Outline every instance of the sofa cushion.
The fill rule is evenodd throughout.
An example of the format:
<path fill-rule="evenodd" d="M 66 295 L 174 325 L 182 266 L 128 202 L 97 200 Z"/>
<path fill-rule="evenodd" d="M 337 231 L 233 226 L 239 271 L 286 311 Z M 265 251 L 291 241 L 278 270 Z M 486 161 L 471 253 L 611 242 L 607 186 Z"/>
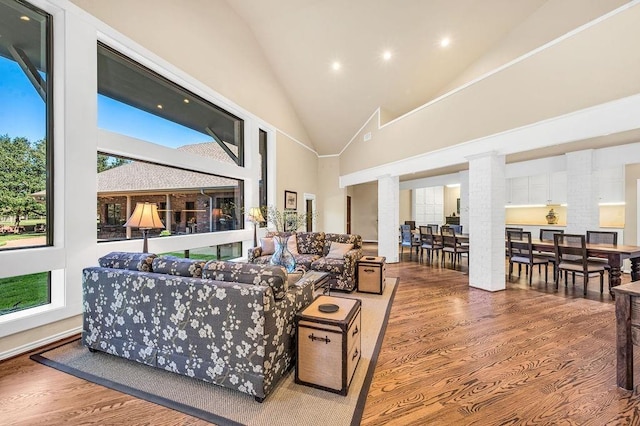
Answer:
<path fill-rule="evenodd" d="M 332 259 L 343 259 L 345 255 L 349 250 L 353 249 L 353 244 L 345 243 L 341 243 L 333 241 L 330 244 L 330 248 L 329 252 L 326 257 Z"/>
<path fill-rule="evenodd" d="M 288 288 L 287 275 L 285 269 L 279 266 L 219 261 L 212 260 L 206 263 L 204 267 L 202 277 L 205 279 L 210 279 L 228 282 L 237 282 L 271 287 L 276 300 L 283 299 Z"/>
<path fill-rule="evenodd" d="M 107 268 L 122 269 L 145 272 L 153 272 L 152 264 L 153 260 L 157 255 L 150 253 L 113 252 L 112 252 L 99 259 L 99 266 Z"/>
<path fill-rule="evenodd" d="M 312 254 L 321 256 L 323 253 L 325 238 L 325 232 L 301 232 L 297 234 L 297 240 L 298 252 L 301 254 Z"/>
<path fill-rule="evenodd" d="M 340 275 L 344 272 L 345 266 L 345 261 L 342 259 L 334 259 L 322 257 L 315 261 L 311 265 L 311 269 L 317 271 L 324 272 L 328 272 L 336 275 Z"/>
<path fill-rule="evenodd" d="M 153 271 L 157 273 L 188 277 L 201 278 L 202 276 L 202 270 L 207 261 L 205 260 L 179 258 L 174 256 L 163 256 L 154 258 L 152 265 Z"/>

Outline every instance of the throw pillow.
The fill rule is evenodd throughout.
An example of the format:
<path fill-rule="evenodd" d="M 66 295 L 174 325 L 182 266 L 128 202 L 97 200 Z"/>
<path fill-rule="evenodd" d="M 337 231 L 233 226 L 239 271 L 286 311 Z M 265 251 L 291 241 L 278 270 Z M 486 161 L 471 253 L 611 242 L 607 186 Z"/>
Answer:
<path fill-rule="evenodd" d="M 287 247 L 290 252 L 295 255 L 298 255 L 297 240 L 297 236 L 294 232 L 289 238 L 287 243 Z"/>
<path fill-rule="evenodd" d="M 260 241 L 260 245 L 262 250 L 261 254 L 264 255 L 269 255 L 274 253 L 275 251 L 275 247 L 274 240 L 271 236 L 267 238 L 261 238 Z"/>
<path fill-rule="evenodd" d="M 330 247 L 329 253 L 327 254 L 326 258 L 337 259 L 342 259 L 347 252 L 353 248 L 353 244 L 341 243 L 335 242 L 331 242 Z"/>

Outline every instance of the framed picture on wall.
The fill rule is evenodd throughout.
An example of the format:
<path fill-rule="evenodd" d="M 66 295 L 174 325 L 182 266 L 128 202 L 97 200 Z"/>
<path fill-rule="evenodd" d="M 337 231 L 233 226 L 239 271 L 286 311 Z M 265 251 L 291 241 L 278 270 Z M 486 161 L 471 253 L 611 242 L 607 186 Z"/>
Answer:
<path fill-rule="evenodd" d="M 284 232 L 290 232 L 297 231 L 297 211 L 293 210 L 288 210 L 283 213 L 283 220 L 284 224 L 283 229 L 284 227 Z"/>
<path fill-rule="evenodd" d="M 297 208 L 297 192 L 294 192 L 285 190 L 285 201 L 284 203 L 285 209 L 290 210 L 296 210 Z"/>

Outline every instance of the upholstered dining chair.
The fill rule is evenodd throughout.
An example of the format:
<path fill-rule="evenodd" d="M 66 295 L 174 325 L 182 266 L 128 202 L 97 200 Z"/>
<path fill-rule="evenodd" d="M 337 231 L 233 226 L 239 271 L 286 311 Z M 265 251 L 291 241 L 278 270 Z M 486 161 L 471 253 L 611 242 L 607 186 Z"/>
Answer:
<path fill-rule="evenodd" d="M 431 228 L 433 234 L 439 234 L 439 225 L 437 224 L 427 224 L 427 226 Z"/>
<path fill-rule="evenodd" d="M 403 254 L 404 247 L 409 247 L 410 253 L 410 260 L 412 260 L 413 253 L 415 247 L 416 253 L 418 255 L 417 251 L 420 246 L 420 241 L 414 239 L 412 234 L 410 225 L 401 225 L 400 229 L 401 231 L 401 258 Z"/>
<path fill-rule="evenodd" d="M 532 285 L 533 268 L 536 264 L 540 268 L 543 264 L 545 268 L 545 283 L 548 283 L 548 270 L 549 258 L 536 255 L 533 250 L 531 236 L 531 232 L 519 231 L 507 231 L 507 246 L 509 254 L 509 279 L 510 281 L 513 271 L 514 262 L 518 264 L 518 276 L 520 277 L 522 264 L 526 265 L 526 272 L 528 276 L 529 287 Z"/>
<path fill-rule="evenodd" d="M 407 219 L 404 223 L 405 225 L 409 225 L 411 230 L 416 229 L 416 221 L 408 220 Z"/>
<path fill-rule="evenodd" d="M 557 289 L 561 273 L 564 271 L 565 287 L 567 286 L 567 273 L 571 272 L 573 276 L 573 283 L 575 286 L 575 274 L 581 274 L 583 277 L 584 295 L 586 295 L 589 278 L 593 276 L 599 275 L 600 279 L 600 292 L 603 293 L 604 277 L 605 266 L 600 262 L 591 262 L 587 256 L 586 243 L 586 239 L 585 235 L 577 234 L 554 234 L 554 244 L 556 256 L 557 273 L 555 277 L 555 284 Z"/>
<path fill-rule="evenodd" d="M 419 226 L 420 236 L 420 262 L 423 258 L 425 249 L 427 252 L 427 262 L 431 264 L 433 257 L 434 251 L 437 257 L 438 256 L 443 247 L 442 243 L 434 236 L 433 230 L 431 226 L 427 225 L 427 226 Z"/>
<path fill-rule="evenodd" d="M 440 228 L 441 232 L 441 239 L 443 246 L 441 260 L 441 265 L 444 266 L 445 254 L 448 253 L 452 261 L 454 270 L 457 262 L 461 260 L 462 253 L 469 255 L 469 245 L 463 245 L 459 242 L 454 230 L 451 226 L 443 226 Z"/>
<path fill-rule="evenodd" d="M 611 246 L 617 246 L 618 233 L 614 231 L 586 231 L 586 243 L 605 244 Z M 590 256 L 589 260 L 593 262 L 600 262 L 605 265 L 605 269 L 609 270 L 610 266 L 608 263 L 608 259 L 605 255 L 601 256 L 595 255 L 597 256 Z"/>
<path fill-rule="evenodd" d="M 549 242 L 554 242 L 554 235 L 564 233 L 564 229 L 541 228 L 539 231 L 539 240 Z M 553 272 L 555 278 L 557 272 L 556 265 L 556 259 L 555 248 L 554 251 L 537 251 L 536 255 L 549 258 L 549 260 L 553 265 Z"/>

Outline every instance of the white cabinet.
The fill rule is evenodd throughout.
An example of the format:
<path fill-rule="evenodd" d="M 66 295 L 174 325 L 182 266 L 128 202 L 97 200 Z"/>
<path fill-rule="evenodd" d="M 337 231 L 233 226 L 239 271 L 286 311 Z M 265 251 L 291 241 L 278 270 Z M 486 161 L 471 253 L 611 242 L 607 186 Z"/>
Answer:
<path fill-rule="evenodd" d="M 566 187 L 567 181 L 566 172 L 559 172 L 507 179 L 506 186 L 507 204 L 512 205 L 535 205 L 562 204 L 566 204 L 567 191 Z"/>
<path fill-rule="evenodd" d="M 600 169 L 596 171 L 598 194 L 598 203 L 617 203 L 625 201 L 624 186 L 624 165 L 612 168 Z"/>
<path fill-rule="evenodd" d="M 528 188 L 529 192 L 528 197 L 528 204 L 545 205 L 549 202 L 549 178 L 548 174 L 540 174 L 542 175 L 529 176 Z"/>
<path fill-rule="evenodd" d="M 513 205 L 523 205 L 528 204 L 528 177 L 518 177 L 509 179 L 509 187 L 508 202 Z"/>
<path fill-rule="evenodd" d="M 549 197 L 548 204 L 567 204 L 567 174 L 564 170 L 560 172 L 554 172 L 549 174 Z"/>

